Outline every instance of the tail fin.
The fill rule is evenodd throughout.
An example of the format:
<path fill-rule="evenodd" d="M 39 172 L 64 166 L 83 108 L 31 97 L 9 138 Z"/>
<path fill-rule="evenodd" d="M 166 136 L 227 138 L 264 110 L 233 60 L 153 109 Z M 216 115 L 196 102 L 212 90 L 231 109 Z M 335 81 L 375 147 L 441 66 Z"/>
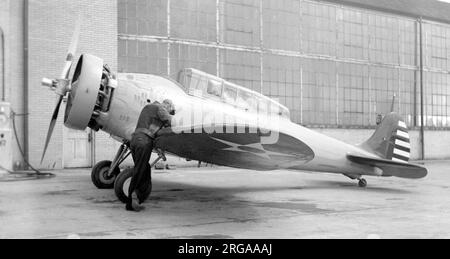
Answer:
<path fill-rule="evenodd" d="M 389 113 L 383 120 L 376 130 L 372 137 L 367 141 L 361 145 L 361 148 L 377 155 L 384 159 L 391 160 L 397 162 L 408 162 L 410 158 L 410 152 L 411 148 L 410 143 L 410 139 L 406 124 L 399 114 L 395 113 Z"/>

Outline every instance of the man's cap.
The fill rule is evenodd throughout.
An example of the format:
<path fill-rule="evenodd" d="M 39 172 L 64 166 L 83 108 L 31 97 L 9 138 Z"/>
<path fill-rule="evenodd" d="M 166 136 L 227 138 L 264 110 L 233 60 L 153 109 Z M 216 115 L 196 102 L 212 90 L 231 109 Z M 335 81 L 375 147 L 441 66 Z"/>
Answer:
<path fill-rule="evenodd" d="M 170 99 L 167 99 L 163 101 L 163 105 L 165 105 L 168 110 L 169 113 L 174 113 L 175 111 L 175 107 L 173 103 Z"/>

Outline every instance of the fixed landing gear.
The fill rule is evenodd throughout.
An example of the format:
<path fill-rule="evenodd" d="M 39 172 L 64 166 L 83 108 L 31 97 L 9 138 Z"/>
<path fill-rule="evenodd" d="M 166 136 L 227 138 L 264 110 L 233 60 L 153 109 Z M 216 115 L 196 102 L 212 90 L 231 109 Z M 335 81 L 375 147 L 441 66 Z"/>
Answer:
<path fill-rule="evenodd" d="M 92 170 L 91 175 L 91 179 L 94 185 L 99 189 L 113 189 L 117 177 L 120 173 L 119 165 L 123 163 L 123 161 L 130 155 L 130 151 L 128 145 L 124 142 L 119 149 L 114 160 L 115 161 L 102 161 L 96 164 Z"/>
<path fill-rule="evenodd" d="M 343 174 L 347 177 L 353 180 L 358 180 L 358 186 L 362 188 L 366 188 L 368 183 L 367 180 L 366 180 L 360 176 L 358 176 Z"/>
<path fill-rule="evenodd" d="M 92 170 L 91 177 L 93 184 L 100 189 L 114 189 L 117 198 L 125 204 L 128 200 L 128 191 L 134 168 L 130 168 L 126 169 L 121 172 L 119 166 L 130 156 L 131 152 L 128 143 L 124 142 L 120 147 L 113 161 L 102 161 L 96 164 Z M 158 156 L 148 169 L 153 168 L 160 160 L 167 161 L 165 154 L 161 149 L 154 149 Z M 137 195 L 144 201 L 150 196 L 152 189 L 151 182 L 150 185 L 143 193 Z"/>
<path fill-rule="evenodd" d="M 117 176 L 114 186 L 114 190 L 117 197 L 122 203 L 127 203 L 129 194 L 128 192 L 132 177 L 134 168 L 130 168 L 125 170 Z M 155 160 L 150 166 L 149 170 L 155 166 L 160 160 L 167 161 L 166 157 L 163 151 L 159 149 L 154 150 L 158 156 Z M 150 184 L 143 194 L 137 194 L 143 203 L 150 195 L 152 190 L 152 186 L 150 182 Z"/>
<path fill-rule="evenodd" d="M 112 189 L 117 176 L 120 172 L 120 169 L 117 167 L 113 169 L 112 174 L 109 173 L 113 162 L 111 161 L 102 161 L 98 163 L 97 163 L 92 170 L 91 175 L 91 179 L 94 185 L 99 189 Z"/>
<path fill-rule="evenodd" d="M 126 203 L 128 202 L 129 198 L 129 188 L 133 174 L 133 172 L 134 168 L 129 168 L 124 170 L 123 171 L 123 172 L 119 174 L 115 182 L 114 189 L 116 196 L 121 202 Z M 138 193 L 139 200 L 140 198 L 142 203 L 143 202 L 148 199 L 150 195 L 152 190 L 152 185 L 150 181 L 150 185 L 146 188 L 144 193 Z M 138 192 L 138 190 L 135 191 Z"/>

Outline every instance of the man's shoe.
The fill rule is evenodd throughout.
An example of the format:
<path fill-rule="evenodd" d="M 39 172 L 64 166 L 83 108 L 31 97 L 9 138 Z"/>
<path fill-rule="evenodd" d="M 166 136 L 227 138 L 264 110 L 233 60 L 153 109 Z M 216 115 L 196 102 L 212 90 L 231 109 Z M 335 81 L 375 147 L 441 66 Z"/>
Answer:
<path fill-rule="evenodd" d="M 133 211 L 134 212 L 135 211 L 131 203 L 127 203 L 126 206 L 126 210 L 129 211 Z"/>
<path fill-rule="evenodd" d="M 135 191 L 137 196 L 139 205 L 142 205 L 146 200 L 145 196 L 144 198 L 143 196 L 139 190 L 137 190 Z"/>
<path fill-rule="evenodd" d="M 142 206 L 140 201 L 135 191 L 134 193 L 133 191 L 132 195 L 131 200 L 132 198 L 131 207 L 132 207 L 134 211 L 138 212 L 144 209 L 144 207 Z"/>
<path fill-rule="evenodd" d="M 127 205 L 126 203 L 126 210 L 128 211 L 135 212 L 139 212 L 143 210 L 145 208 L 139 205 L 137 206 L 133 206 L 132 203 L 128 203 Z"/>

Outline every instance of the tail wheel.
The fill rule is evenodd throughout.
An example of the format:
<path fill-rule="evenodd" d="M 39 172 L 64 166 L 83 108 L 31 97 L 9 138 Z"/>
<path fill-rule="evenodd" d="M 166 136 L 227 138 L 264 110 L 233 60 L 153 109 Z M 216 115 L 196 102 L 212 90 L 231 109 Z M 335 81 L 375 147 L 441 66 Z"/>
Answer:
<path fill-rule="evenodd" d="M 91 179 L 94 185 L 99 189 L 113 189 L 116 178 L 120 173 L 120 170 L 117 166 L 114 170 L 112 175 L 108 177 L 108 173 L 113 162 L 109 161 L 102 161 L 98 163 L 97 163 L 92 170 L 91 175 Z"/>
<path fill-rule="evenodd" d="M 128 168 L 130 169 L 126 169 L 121 173 L 119 174 L 115 182 L 114 188 L 116 196 L 121 202 L 126 203 L 130 200 L 128 196 L 129 192 L 129 188 L 131 181 L 133 173 L 134 168 Z M 152 189 L 152 185 L 150 184 L 147 188 L 144 193 L 138 193 L 138 197 L 143 201 L 147 200 L 149 197 L 151 193 Z"/>
<path fill-rule="evenodd" d="M 362 188 L 366 188 L 368 183 L 367 184 L 367 180 L 363 179 L 360 179 L 358 183 L 358 186 Z"/>

